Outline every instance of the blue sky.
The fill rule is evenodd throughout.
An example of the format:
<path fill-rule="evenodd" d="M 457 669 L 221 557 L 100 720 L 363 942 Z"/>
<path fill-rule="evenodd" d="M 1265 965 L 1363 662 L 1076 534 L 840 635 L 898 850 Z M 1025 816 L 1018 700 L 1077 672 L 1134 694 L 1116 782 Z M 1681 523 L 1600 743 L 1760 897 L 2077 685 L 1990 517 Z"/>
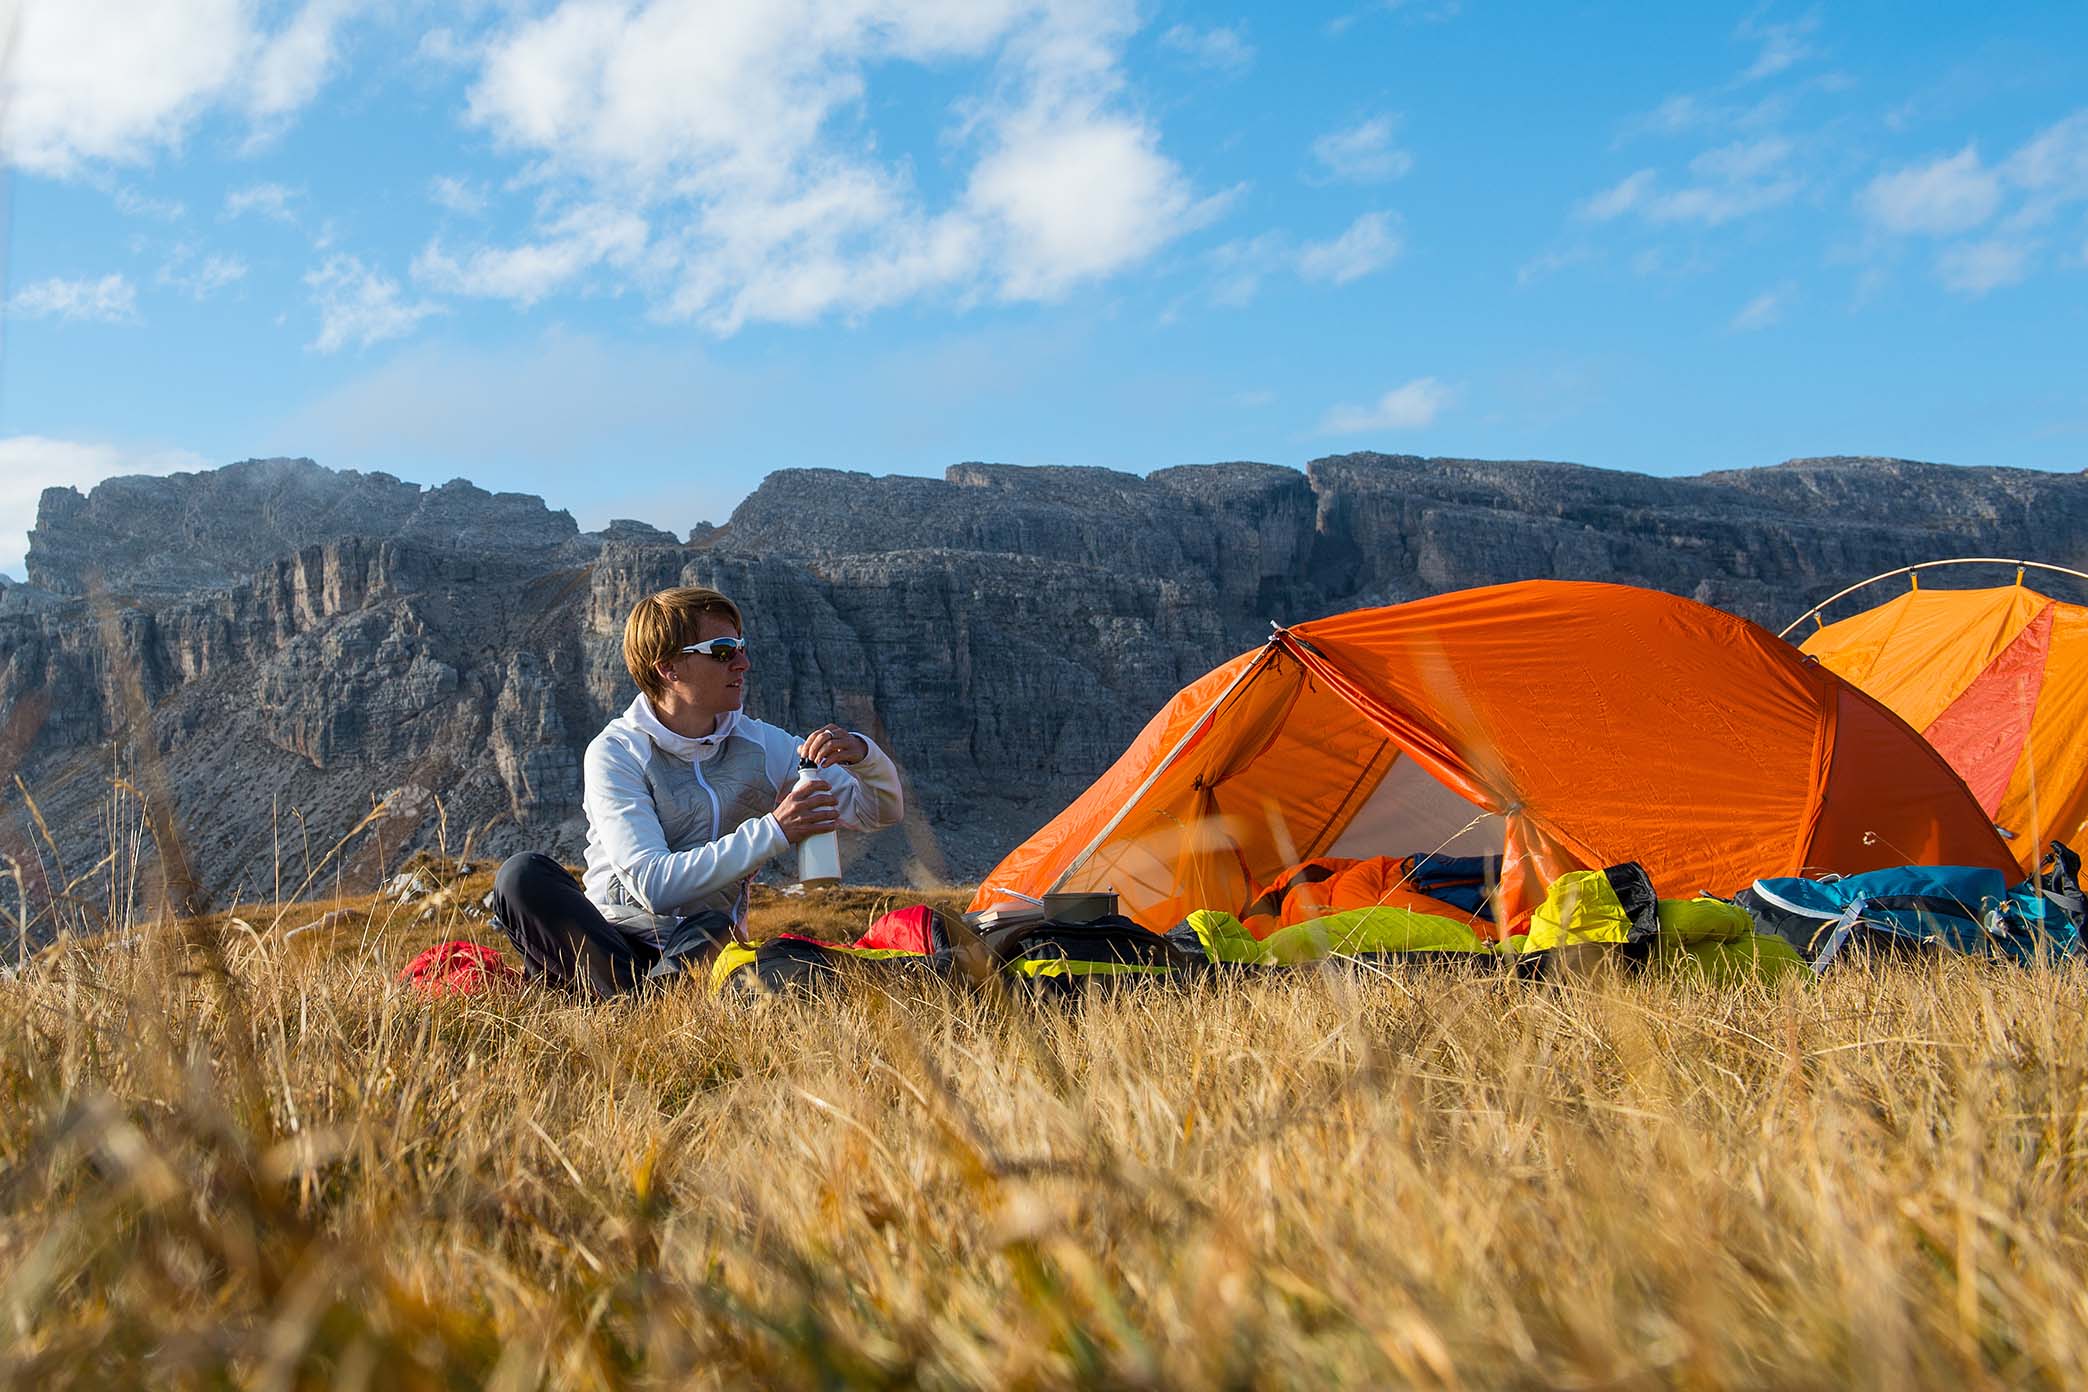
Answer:
<path fill-rule="evenodd" d="M 1485 0 L 1221 6 L 1007 0 L 487 0 L 443 7 L 411 0 L 22 0 L 0 110 L 9 209 L 0 412 L 0 573 L 16 574 L 40 487 L 293 453 L 335 466 L 541 493 L 590 528 L 625 515 L 677 530 L 722 517 L 770 469 L 798 465 L 934 474 L 966 458 L 1134 469 L 1247 457 L 1292 465 L 1345 450 L 1563 459 L 1664 474 L 1766 464 L 1799 454 L 1866 453 L 2073 471 L 2088 454 L 2088 7 L 1915 4 L 1506 6 Z"/>

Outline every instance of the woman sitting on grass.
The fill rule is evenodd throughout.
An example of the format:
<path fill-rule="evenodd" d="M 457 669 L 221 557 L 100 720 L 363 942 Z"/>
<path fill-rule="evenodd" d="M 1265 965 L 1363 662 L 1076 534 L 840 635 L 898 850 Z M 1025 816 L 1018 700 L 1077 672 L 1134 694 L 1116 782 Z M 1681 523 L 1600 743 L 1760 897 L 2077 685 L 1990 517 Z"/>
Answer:
<path fill-rule="evenodd" d="M 494 886 L 495 917 L 524 959 L 528 975 L 605 996 L 633 989 L 647 978 L 671 976 L 744 927 L 750 879 L 767 861 L 809 836 L 841 826 L 864 831 L 894 824 L 904 811 L 898 772 L 891 758 L 860 734 L 827 724 L 800 741 L 785 731 L 740 711 L 749 659 L 740 610 L 714 590 L 686 587 L 665 590 L 639 601 L 625 624 L 623 656 L 641 694 L 589 744 L 584 760 L 584 805 L 588 826 L 584 885 L 546 854 L 520 853 L 501 865 Z M 823 779 L 795 788 L 801 754 L 821 767 Z"/>

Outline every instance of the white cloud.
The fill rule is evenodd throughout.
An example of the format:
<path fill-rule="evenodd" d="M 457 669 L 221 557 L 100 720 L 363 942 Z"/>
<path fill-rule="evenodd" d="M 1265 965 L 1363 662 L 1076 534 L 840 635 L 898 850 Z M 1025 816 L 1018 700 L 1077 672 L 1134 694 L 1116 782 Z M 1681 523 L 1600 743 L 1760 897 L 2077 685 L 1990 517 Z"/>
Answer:
<path fill-rule="evenodd" d="M 1267 276 L 1284 268 L 1292 257 L 1284 235 L 1272 232 L 1245 239 L 1238 239 L 1219 245 L 1208 256 L 1217 273 L 1210 297 L 1214 304 L 1227 308 L 1242 308 L 1251 303 L 1258 294 L 1262 282 Z"/>
<path fill-rule="evenodd" d="M 1255 50 L 1236 29 L 1222 26 L 1202 30 L 1185 23 L 1178 23 L 1163 33 L 1160 40 L 1162 46 L 1205 68 L 1226 73 L 1244 72 L 1254 62 Z"/>
<path fill-rule="evenodd" d="M 462 216 L 475 218 L 483 214 L 488 206 L 488 198 L 484 189 L 464 179 L 447 175 L 434 177 L 429 183 L 429 198 L 438 206 L 448 211 Z"/>
<path fill-rule="evenodd" d="M 0 149 L 14 166 L 51 177 L 72 177 L 97 164 L 141 164 L 161 150 L 177 147 L 207 111 L 230 106 L 256 119 L 285 120 L 315 95 L 324 76 L 332 29 L 346 9 L 345 0 L 312 0 L 275 35 L 261 32 L 250 0 L 29 0 L 19 8 Z"/>
<path fill-rule="evenodd" d="M 1782 130 L 1790 123 L 1802 98 L 1813 92 L 1827 93 L 1844 90 L 1848 80 L 1837 74 L 1825 74 L 1803 80 L 1744 91 L 1745 83 L 1727 84 L 1709 91 L 1673 93 L 1651 109 L 1623 120 L 1612 143 L 1614 149 L 1644 138 L 1673 138 L 1700 131 L 1726 135 Z"/>
<path fill-rule="evenodd" d="M 224 215 L 228 218 L 254 215 L 293 225 L 298 218 L 292 206 L 302 194 L 279 183 L 261 183 L 229 192 L 225 202 Z"/>
<path fill-rule="evenodd" d="M 1968 143 L 1958 154 L 1876 176 L 1859 195 L 1859 206 L 1872 221 L 1888 232 L 1950 235 L 1970 230 L 1992 217 L 2002 198 L 2000 175 L 1982 164 L 1975 146 Z"/>
<path fill-rule="evenodd" d="M 749 321 L 803 322 L 830 313 L 859 314 L 931 291 L 1044 300 L 1123 269 L 1215 214 L 1221 203 L 1197 198 L 1179 167 L 1160 150 L 1158 131 L 1126 96 L 1121 52 L 1138 19 L 1130 0 L 904 0 L 795 0 L 725 9 L 685 0 L 618 5 L 564 0 L 544 15 L 510 20 L 487 36 L 469 94 L 469 117 L 506 149 L 527 155 L 555 205 L 607 204 L 662 230 L 643 265 L 659 313 L 730 333 Z M 881 159 L 861 128 L 873 73 L 892 64 L 988 66 L 984 87 L 955 106 L 944 147 L 959 164 L 961 191 L 942 209 L 926 206 L 907 164 Z"/>
<path fill-rule="evenodd" d="M 2036 135 L 2005 162 L 2002 172 L 2011 184 L 2025 192 L 2025 201 L 2015 218 L 2028 226 L 2045 222 L 2063 206 L 2088 200 L 2088 111 L 2082 111 L 2062 120 Z"/>
<path fill-rule="evenodd" d="M 337 63 L 336 31 L 357 7 L 358 0 L 310 0 L 278 34 L 260 45 L 251 66 L 242 78 L 243 100 L 250 114 L 274 122 L 298 110 L 322 88 Z"/>
<path fill-rule="evenodd" d="M 1391 115 L 1381 115 L 1318 137 L 1312 144 L 1312 155 L 1329 177 L 1355 183 L 1383 182 L 1401 177 L 1412 169 L 1412 155 L 1392 142 L 1399 118 Z"/>
<path fill-rule="evenodd" d="M 561 288 L 583 272 L 598 264 L 631 265 L 645 249 L 649 230 L 643 219 L 613 208 L 594 206 L 573 209 L 548 227 L 545 240 L 508 248 L 482 248 L 466 253 L 461 262 L 445 251 L 439 241 L 431 241 L 411 267 L 415 280 L 437 291 L 487 298 L 508 299 L 525 308 Z"/>
<path fill-rule="evenodd" d="M 425 317 L 443 312 L 440 305 L 427 301 L 407 302 L 401 299 L 399 285 L 350 255 L 336 255 L 304 277 L 320 316 L 320 331 L 309 347 L 328 354 L 351 344 L 364 347 L 410 334 Z"/>
<path fill-rule="evenodd" d="M 1657 223 L 1698 222 L 1708 226 L 1717 226 L 1788 203 L 1800 189 L 1797 179 L 1780 179 L 1761 183 L 1738 185 L 1696 185 L 1661 195 L 1649 203 L 1646 211 L 1649 220 Z"/>
<path fill-rule="evenodd" d="M 1739 37 L 1758 41 L 1761 46 L 1757 58 L 1741 76 L 1741 82 L 1756 81 L 1777 75 L 1819 53 L 1810 40 L 1819 23 L 1817 15 L 1809 15 L 1794 21 L 1776 24 L 1762 24 L 1751 18 L 1739 25 Z"/>
<path fill-rule="evenodd" d="M 169 222 L 177 221 L 185 215 L 185 205 L 178 200 L 154 198 L 130 186 L 124 186 L 117 189 L 114 195 L 114 201 L 118 211 L 126 216 L 137 217 Z"/>
<path fill-rule="evenodd" d="M 1451 405 L 1455 391 L 1432 376 L 1412 380 L 1387 392 L 1369 406 L 1338 405 L 1330 410 L 1321 423 L 1320 433 L 1330 435 L 1353 435 L 1373 432 L 1421 429 L 1432 424 L 1440 412 Z"/>
<path fill-rule="evenodd" d="M 1325 281 L 1340 285 L 1350 283 L 1387 266 L 1400 254 L 1403 245 L 1395 229 L 1393 215 L 1382 210 L 1361 215 L 1340 237 L 1327 242 L 1308 244 L 1301 252 L 1298 263 L 1299 274 L 1308 280 Z"/>
<path fill-rule="evenodd" d="M 1701 153 L 1692 160 L 1690 168 L 1699 178 L 1723 184 L 1741 184 L 1774 176 L 1788 159 L 1792 149 L 1789 141 L 1780 137 L 1767 137 L 1761 139 L 1736 141 Z"/>
<path fill-rule="evenodd" d="M 2079 195 L 2088 196 L 2088 109 L 2073 114 L 2038 133 L 2008 160 L 2008 173 L 2013 183 L 2029 189 L 2067 188 Z"/>
<path fill-rule="evenodd" d="M 88 162 L 140 163 L 155 149 L 177 143 L 196 119 L 230 83 L 251 35 L 245 6 L 237 0 L 201 0 L 179 6 L 148 0 L 33 0 L 20 8 L 3 137 L 8 159 L 18 167 L 44 175 L 70 176 Z"/>
<path fill-rule="evenodd" d="M 71 486 L 85 491 L 102 480 L 122 475 L 161 474 L 207 467 L 201 456 L 182 450 L 145 449 L 102 443 L 69 441 L 29 435 L 0 438 L 0 573 L 21 577 L 27 548 L 27 532 L 34 525 L 38 501 L 45 488 Z"/>
<path fill-rule="evenodd" d="M 1527 260 L 1516 271 L 1516 281 L 1519 286 L 1526 286 L 1570 267 L 1596 259 L 1596 253 L 1583 245 L 1549 250 Z"/>
<path fill-rule="evenodd" d="M 425 31 L 416 47 L 415 58 L 438 67 L 457 69 L 468 68 L 484 57 L 484 46 L 481 42 L 460 37 L 452 27 L 438 26 Z"/>
<path fill-rule="evenodd" d="M 122 273 L 112 273 L 97 279 L 76 279 L 50 278 L 25 285 L 6 304 L 10 313 L 33 319 L 52 318 L 74 321 L 126 324 L 138 322 L 135 286 Z"/>
<path fill-rule="evenodd" d="M 1792 149 L 1788 141 L 1773 137 L 1727 144 L 1701 153 L 1690 162 L 1691 180 L 1678 188 L 1662 188 L 1656 170 L 1642 169 L 1583 201 L 1576 210 L 1582 218 L 1608 222 L 1631 212 L 1654 224 L 1693 222 L 1715 227 L 1786 203 L 1802 188 L 1802 181 L 1786 169 Z"/>
<path fill-rule="evenodd" d="M 1283 232 L 1275 231 L 1229 241 L 1211 250 L 1207 258 L 1214 273 L 1209 292 L 1210 303 L 1223 308 L 1241 308 L 1253 302 L 1268 276 L 1293 273 L 1305 280 L 1347 285 L 1392 263 L 1402 250 L 1395 214 L 1381 211 L 1361 215 L 1339 236 L 1323 242 L 1296 245 Z"/>
<path fill-rule="evenodd" d="M 1348 12 L 1326 22 L 1323 29 L 1331 36 L 1339 36 L 1371 13 L 1378 12 L 1398 14 L 1409 22 L 1440 23 L 1453 19 L 1462 11 L 1462 0 L 1375 0 L 1372 4 L 1363 9 Z"/>
<path fill-rule="evenodd" d="M 1715 226 L 1781 205 L 1796 195 L 1802 183 L 1785 170 L 1793 148 L 1786 139 L 1772 137 L 1736 142 L 1705 151 L 1691 161 L 1690 169 L 1695 181 L 1684 188 L 1655 195 L 1646 203 L 1645 214 L 1654 223 L 1695 222 Z"/>
<path fill-rule="evenodd" d="M 1628 263 L 1633 274 L 1643 277 L 1685 278 L 1703 274 L 1712 268 L 1712 262 L 1701 250 L 1693 248 L 1685 250 L 1670 247 L 1650 246 L 1642 248 L 1633 254 Z"/>
<path fill-rule="evenodd" d="M 1877 175 L 1858 195 L 1858 207 L 1880 232 L 1901 236 L 1957 237 L 1991 225 L 1991 235 L 1946 246 L 1935 256 L 1934 269 L 1938 282 L 1954 292 L 1976 296 L 2026 280 L 2036 266 L 2040 247 L 2034 232 L 2048 226 L 2066 207 L 2088 202 L 2088 109 L 2053 122 L 1996 165 L 1983 161 L 1975 144 L 1968 143 L 1956 153 Z"/>
<path fill-rule="evenodd" d="M 1995 289 L 2020 283 L 2028 275 L 2035 248 L 2029 243 L 1997 237 L 1948 247 L 1938 254 L 1936 264 L 1937 276 L 1947 289 L 1976 298 Z"/>
<path fill-rule="evenodd" d="M 1013 300 L 1056 300 L 1079 281 L 1098 278 L 1140 260 L 1182 232 L 1209 220 L 1222 199 L 1196 203 L 1177 169 L 1158 150 L 1154 133 L 1137 120 L 1099 115 L 1065 118 L 1048 111 L 1012 118 L 1000 149 L 982 161 L 975 171 L 966 201 L 995 247 L 1001 296 Z M 960 226 L 951 238 L 952 262 L 959 261 L 971 233 Z"/>
<path fill-rule="evenodd" d="M 1747 302 L 1734 316 L 1727 327 L 1733 332 L 1751 332 L 1768 328 L 1781 321 L 1786 308 L 1796 296 L 1796 286 L 1786 283 L 1756 296 Z"/>
<path fill-rule="evenodd" d="M 1683 93 L 1669 96 L 1652 110 L 1627 122 L 1620 133 L 1619 141 L 1640 135 L 1679 135 L 1712 122 L 1717 114 L 1696 94 Z"/>
<path fill-rule="evenodd" d="M 188 295 L 199 303 L 244 278 L 250 269 L 246 260 L 235 255 L 212 254 L 193 262 L 193 253 L 185 248 L 178 251 L 160 271 L 157 278 L 160 283 Z"/>
<path fill-rule="evenodd" d="M 1640 169 L 1611 187 L 1584 200 L 1576 209 L 1580 216 L 1595 221 L 1610 221 L 1640 206 L 1654 187 L 1657 175 L 1653 169 Z"/>

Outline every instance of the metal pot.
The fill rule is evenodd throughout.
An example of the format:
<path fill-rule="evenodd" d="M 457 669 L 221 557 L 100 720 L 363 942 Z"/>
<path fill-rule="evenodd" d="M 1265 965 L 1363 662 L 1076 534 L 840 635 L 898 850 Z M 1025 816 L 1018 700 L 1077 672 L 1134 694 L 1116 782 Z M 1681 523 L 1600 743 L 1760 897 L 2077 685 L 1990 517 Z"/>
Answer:
<path fill-rule="evenodd" d="M 1067 923 L 1085 923 L 1118 913 L 1118 896 L 1112 891 L 1076 893 L 1050 893 L 1043 897 L 1044 912 L 1050 920 Z"/>

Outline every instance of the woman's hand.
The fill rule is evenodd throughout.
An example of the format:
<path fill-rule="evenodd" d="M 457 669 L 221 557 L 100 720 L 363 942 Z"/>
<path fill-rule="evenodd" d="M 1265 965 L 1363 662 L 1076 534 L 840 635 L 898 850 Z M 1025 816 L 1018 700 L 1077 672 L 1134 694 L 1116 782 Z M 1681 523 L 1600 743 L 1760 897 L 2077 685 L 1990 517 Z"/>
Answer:
<path fill-rule="evenodd" d="M 836 797 L 823 781 L 811 780 L 793 788 L 776 807 L 773 814 L 790 844 L 797 845 L 811 835 L 836 829 L 839 822 Z"/>
<path fill-rule="evenodd" d="M 867 756 L 869 749 L 865 739 L 837 725 L 830 724 L 813 731 L 801 745 L 802 756 L 822 768 L 835 764 L 854 765 Z"/>

